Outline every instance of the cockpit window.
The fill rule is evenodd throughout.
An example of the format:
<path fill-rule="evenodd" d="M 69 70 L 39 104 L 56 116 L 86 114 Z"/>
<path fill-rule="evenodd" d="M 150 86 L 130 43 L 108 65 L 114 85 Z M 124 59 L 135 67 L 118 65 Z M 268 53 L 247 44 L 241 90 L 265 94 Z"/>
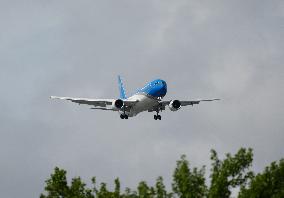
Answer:
<path fill-rule="evenodd" d="M 161 84 L 165 85 L 167 84 L 163 81 L 156 81 L 156 83 L 155 81 L 153 85 L 157 85 Z"/>

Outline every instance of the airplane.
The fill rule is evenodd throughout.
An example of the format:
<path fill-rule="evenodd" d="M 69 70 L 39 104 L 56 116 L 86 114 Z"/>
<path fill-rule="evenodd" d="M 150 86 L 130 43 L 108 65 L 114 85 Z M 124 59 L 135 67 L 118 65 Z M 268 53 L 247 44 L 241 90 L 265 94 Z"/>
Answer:
<path fill-rule="evenodd" d="M 193 105 L 198 104 L 203 101 L 210 101 L 221 100 L 216 98 L 212 99 L 194 100 L 168 100 L 162 101 L 167 92 L 167 85 L 165 81 L 161 79 L 157 79 L 152 81 L 148 83 L 142 88 L 138 89 L 136 93 L 127 98 L 124 86 L 122 80 L 120 76 L 118 76 L 118 81 L 120 96 L 118 99 L 101 99 L 79 98 L 65 97 L 51 96 L 51 99 L 56 99 L 67 100 L 76 103 L 80 104 L 84 104 L 94 106 L 90 109 L 106 110 L 115 111 L 119 112 L 121 119 L 128 119 L 129 117 L 133 117 L 144 111 L 153 112 L 157 112 L 154 116 L 154 120 L 161 120 L 161 116 L 159 113 L 165 110 L 166 105 L 172 111 L 178 111 L 182 106 Z"/>

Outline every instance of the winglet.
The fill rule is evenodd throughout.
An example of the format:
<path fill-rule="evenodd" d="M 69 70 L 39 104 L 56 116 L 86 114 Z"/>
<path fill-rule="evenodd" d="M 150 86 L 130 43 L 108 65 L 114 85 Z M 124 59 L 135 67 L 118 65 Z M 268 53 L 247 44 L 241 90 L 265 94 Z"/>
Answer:
<path fill-rule="evenodd" d="M 123 84 L 123 83 L 120 76 L 118 76 L 118 81 L 120 94 L 120 98 L 122 99 L 126 99 L 127 98 L 126 95 L 125 90 Z"/>

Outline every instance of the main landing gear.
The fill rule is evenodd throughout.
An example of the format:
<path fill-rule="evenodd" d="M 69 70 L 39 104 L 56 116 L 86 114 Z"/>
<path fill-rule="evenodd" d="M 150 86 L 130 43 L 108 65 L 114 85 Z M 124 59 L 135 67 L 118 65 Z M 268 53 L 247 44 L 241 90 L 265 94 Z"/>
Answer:
<path fill-rule="evenodd" d="M 128 115 L 124 114 L 121 114 L 120 117 L 122 119 L 128 119 Z"/>
<path fill-rule="evenodd" d="M 125 106 L 123 106 L 123 114 L 120 114 L 120 118 L 123 119 L 128 119 L 128 115 L 126 115 Z"/>

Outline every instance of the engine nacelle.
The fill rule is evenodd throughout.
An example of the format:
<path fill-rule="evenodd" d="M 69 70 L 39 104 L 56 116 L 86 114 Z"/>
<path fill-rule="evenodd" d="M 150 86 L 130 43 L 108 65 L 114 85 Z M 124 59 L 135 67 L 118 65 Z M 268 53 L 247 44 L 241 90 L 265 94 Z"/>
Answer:
<path fill-rule="evenodd" d="M 172 100 L 169 105 L 169 109 L 172 111 L 176 111 L 180 109 L 181 107 L 181 102 L 178 100 Z"/>
<path fill-rule="evenodd" d="M 114 101 L 113 100 L 112 107 L 113 109 L 118 110 L 123 109 L 121 108 L 125 105 L 124 104 L 123 100 L 119 99 L 118 99 Z"/>

